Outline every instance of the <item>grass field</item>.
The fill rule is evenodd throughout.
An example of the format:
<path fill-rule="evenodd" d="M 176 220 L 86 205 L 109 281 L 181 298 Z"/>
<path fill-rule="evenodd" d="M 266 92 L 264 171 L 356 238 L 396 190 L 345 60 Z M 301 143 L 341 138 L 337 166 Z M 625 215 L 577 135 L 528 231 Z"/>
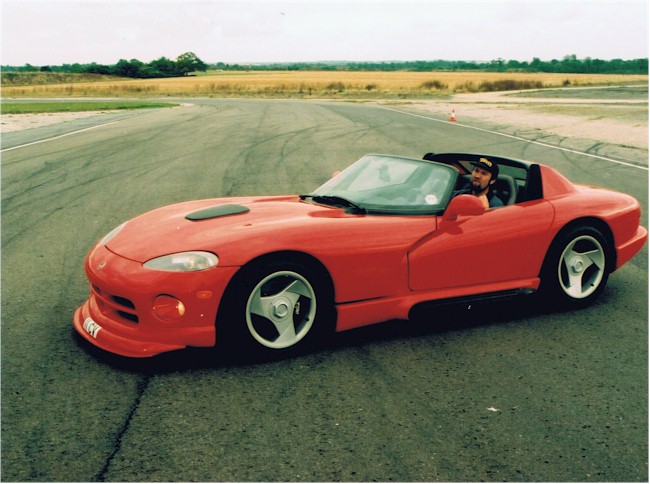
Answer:
<path fill-rule="evenodd" d="M 137 101 L 75 101 L 73 102 L 3 102 L 0 107 L 1 114 L 24 114 L 47 113 L 116 110 L 152 108 L 172 107 L 178 104 L 157 102 Z"/>
<path fill-rule="evenodd" d="M 443 99 L 460 92 L 480 92 L 570 86 L 601 86 L 640 83 L 648 84 L 648 75 L 599 75 L 577 74 L 464 72 L 406 72 L 288 71 L 260 72 L 261 71 L 242 72 L 211 72 L 206 75 L 177 78 L 140 80 L 115 79 L 92 82 L 68 82 L 56 84 L 20 85 L 3 85 L 2 98 L 47 97 L 160 97 L 170 96 L 247 97 L 292 98 L 393 99 L 439 98 Z"/>

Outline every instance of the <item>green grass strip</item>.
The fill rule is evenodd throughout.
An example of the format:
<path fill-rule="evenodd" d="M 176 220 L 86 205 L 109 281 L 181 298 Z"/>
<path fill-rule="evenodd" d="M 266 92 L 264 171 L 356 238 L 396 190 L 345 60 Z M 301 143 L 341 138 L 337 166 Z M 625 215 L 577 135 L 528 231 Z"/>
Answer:
<path fill-rule="evenodd" d="M 95 111 L 132 109 L 158 108 L 179 106 L 173 103 L 138 101 L 66 101 L 64 102 L 3 102 L 0 106 L 0 112 L 3 114 L 24 114 L 47 113 L 72 112 Z"/>

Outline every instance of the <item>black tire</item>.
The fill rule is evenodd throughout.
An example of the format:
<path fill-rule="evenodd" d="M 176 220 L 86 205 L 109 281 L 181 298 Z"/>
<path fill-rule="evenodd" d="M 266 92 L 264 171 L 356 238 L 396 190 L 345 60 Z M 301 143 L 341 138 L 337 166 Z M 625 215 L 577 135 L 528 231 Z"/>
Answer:
<path fill-rule="evenodd" d="M 567 307 L 578 307 L 590 304 L 603 291 L 609 277 L 611 262 L 611 249 L 607 239 L 600 230 L 588 225 L 582 225 L 570 228 L 560 233 L 553 242 L 548 252 L 542 269 L 540 293 L 550 302 Z"/>
<path fill-rule="evenodd" d="M 231 352 L 243 352 L 265 357 L 293 355 L 322 343 L 328 334 L 332 332 L 334 320 L 333 294 L 325 276 L 308 264 L 295 261 L 267 260 L 244 268 L 237 275 L 228 289 L 224 298 L 224 309 L 219 311 L 217 322 L 217 338 L 223 336 Z"/>

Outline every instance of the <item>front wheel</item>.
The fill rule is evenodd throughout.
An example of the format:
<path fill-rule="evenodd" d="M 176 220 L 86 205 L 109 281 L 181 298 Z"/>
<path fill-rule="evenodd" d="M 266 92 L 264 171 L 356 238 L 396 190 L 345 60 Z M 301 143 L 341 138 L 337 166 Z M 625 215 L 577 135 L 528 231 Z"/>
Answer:
<path fill-rule="evenodd" d="M 291 262 L 274 261 L 260 264 L 244 269 L 229 292 L 231 297 L 228 309 L 224 313 L 229 329 L 227 333 L 230 340 L 242 350 L 251 349 L 259 353 L 270 355 L 279 355 L 290 354 L 300 349 L 308 347 L 322 340 L 332 325 L 333 319 L 333 305 L 331 292 L 322 275 L 307 265 Z M 225 321 L 218 321 L 222 326 Z"/>
<path fill-rule="evenodd" d="M 245 315 L 248 332 L 253 339 L 266 348 L 281 350 L 297 345 L 307 336 L 314 325 L 318 307 L 316 293 L 310 282 L 304 277 L 298 273 L 286 270 L 282 270 L 272 273 L 260 280 L 251 291 L 246 304 Z"/>
<path fill-rule="evenodd" d="M 599 230 L 588 226 L 574 228 L 559 236 L 552 245 L 545 261 L 541 277 L 542 291 L 555 302 L 571 305 L 582 305 L 590 303 L 605 287 L 609 274 L 609 248 L 607 240 Z"/>

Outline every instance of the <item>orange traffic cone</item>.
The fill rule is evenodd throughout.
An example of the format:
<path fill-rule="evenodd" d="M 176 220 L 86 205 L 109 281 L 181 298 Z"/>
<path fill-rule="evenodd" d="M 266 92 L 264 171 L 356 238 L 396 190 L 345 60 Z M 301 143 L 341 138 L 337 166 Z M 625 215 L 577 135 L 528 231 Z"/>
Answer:
<path fill-rule="evenodd" d="M 456 110 L 452 109 L 449 119 L 449 121 L 454 122 L 456 121 L 456 118 L 455 111 Z"/>

